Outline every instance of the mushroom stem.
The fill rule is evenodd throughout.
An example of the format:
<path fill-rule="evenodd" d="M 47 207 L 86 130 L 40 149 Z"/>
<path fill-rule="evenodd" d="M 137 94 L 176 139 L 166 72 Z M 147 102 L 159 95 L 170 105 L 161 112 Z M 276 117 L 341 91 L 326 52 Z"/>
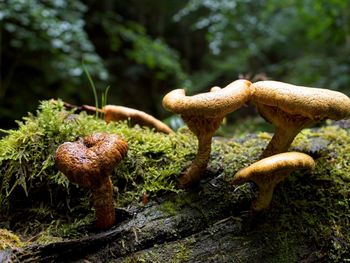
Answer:
<path fill-rule="evenodd" d="M 285 179 L 290 173 L 290 171 L 283 171 L 283 170 L 279 172 L 273 172 L 268 176 L 267 176 L 259 182 L 259 190 L 257 198 L 253 202 L 251 207 L 253 211 L 258 212 L 259 212 L 268 208 L 272 200 L 274 190 L 277 184 L 285 180 Z"/>
<path fill-rule="evenodd" d="M 256 200 L 254 200 L 251 206 L 251 209 L 256 212 L 259 212 L 268 208 L 272 200 L 274 189 L 274 187 L 261 187 L 260 185 L 259 190 L 259 192 L 257 197 Z"/>
<path fill-rule="evenodd" d="M 115 221 L 115 215 L 112 183 L 110 177 L 114 166 L 127 154 L 128 144 L 122 140 L 115 134 L 101 133 L 95 133 L 82 138 L 75 142 L 66 142 L 59 146 L 56 152 L 55 159 L 55 163 L 58 169 L 66 175 L 70 182 L 74 183 L 84 188 L 92 190 L 92 197 L 93 205 L 96 211 L 97 222 L 97 228 L 106 229 L 112 226 Z"/>
<path fill-rule="evenodd" d="M 199 182 L 206 167 L 210 157 L 211 148 L 211 144 L 212 138 L 216 131 L 219 127 L 224 117 L 225 116 L 221 116 L 214 118 L 207 118 L 199 116 L 182 116 L 183 119 L 188 126 L 191 131 L 195 134 L 198 140 L 198 147 L 197 154 L 190 167 L 186 171 L 184 175 L 179 179 L 180 186 L 184 188 L 189 187 Z"/>
<path fill-rule="evenodd" d="M 268 122 L 272 123 L 275 127 L 275 131 L 273 136 L 271 140 L 259 158 L 261 159 L 277 154 L 281 153 L 286 152 L 292 143 L 297 134 L 306 127 L 314 122 L 309 118 L 298 115 L 294 115 L 283 111 L 276 107 L 272 107 L 267 105 L 259 104 L 258 103 L 257 108 L 259 112 Z"/>
<path fill-rule="evenodd" d="M 92 195 L 93 207 L 95 208 L 96 220 L 96 226 L 100 229 L 108 229 L 114 225 L 115 221 L 115 212 L 113 194 L 113 187 L 112 182 L 109 175 L 105 176 L 103 180 L 98 187 L 94 187 L 92 190 Z"/>
<path fill-rule="evenodd" d="M 191 165 L 186 171 L 184 175 L 179 179 L 180 185 L 183 187 L 187 187 L 199 182 L 202 176 L 202 172 L 205 170 L 209 160 L 210 156 L 212 135 L 208 135 L 206 136 L 199 136 L 198 139 L 198 150 L 196 156 Z"/>
<path fill-rule="evenodd" d="M 261 159 L 277 154 L 281 153 L 286 152 L 299 132 L 303 129 L 305 125 L 301 125 L 299 126 L 295 125 L 295 127 L 285 127 L 279 126 L 275 128 L 275 132 L 271 140 L 260 156 L 260 160 Z"/>

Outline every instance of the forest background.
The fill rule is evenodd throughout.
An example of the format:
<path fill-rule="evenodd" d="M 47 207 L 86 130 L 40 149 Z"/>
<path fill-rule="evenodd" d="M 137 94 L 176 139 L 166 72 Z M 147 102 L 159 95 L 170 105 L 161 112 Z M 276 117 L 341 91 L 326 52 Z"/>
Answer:
<path fill-rule="evenodd" d="M 176 88 L 186 88 L 189 95 L 208 91 L 211 86 L 224 86 L 241 76 L 253 81 L 266 78 L 306 86 L 311 86 L 339 90 L 350 96 L 350 2 L 342 0 L 310 0 L 306 1 L 292 0 L 142 0 L 115 1 L 103 0 L 0 0 L 0 112 L 1 128 L 11 128 L 16 126 L 14 120 L 18 119 L 37 108 L 39 100 L 58 98 L 77 105 L 86 104 L 94 105 L 94 97 L 87 77 L 83 69 L 83 62 L 91 75 L 100 96 L 109 85 L 108 103 L 131 107 L 143 110 L 163 120 L 171 115 L 161 107 L 162 97 L 169 91 Z"/>

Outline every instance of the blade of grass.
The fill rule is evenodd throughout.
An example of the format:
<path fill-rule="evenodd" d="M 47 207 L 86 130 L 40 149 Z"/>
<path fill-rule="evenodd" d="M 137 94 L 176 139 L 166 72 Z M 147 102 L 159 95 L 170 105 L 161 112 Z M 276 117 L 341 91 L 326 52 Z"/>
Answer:
<path fill-rule="evenodd" d="M 96 117 L 98 117 L 98 111 L 97 111 L 99 107 L 98 103 L 98 99 L 95 85 L 85 65 L 84 60 L 82 62 L 82 66 L 85 73 L 87 77 L 91 87 L 93 91 L 95 101 L 96 113 Z"/>
<path fill-rule="evenodd" d="M 103 108 L 107 103 L 108 91 L 109 93 L 110 86 L 107 86 L 105 89 L 105 90 L 101 97 L 101 108 Z"/>

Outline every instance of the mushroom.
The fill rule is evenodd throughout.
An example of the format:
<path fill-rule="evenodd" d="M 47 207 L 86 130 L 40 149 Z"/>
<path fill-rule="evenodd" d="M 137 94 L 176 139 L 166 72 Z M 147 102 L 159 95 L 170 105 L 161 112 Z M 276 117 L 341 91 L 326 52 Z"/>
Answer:
<path fill-rule="evenodd" d="M 157 131 L 167 134 L 173 133 L 172 129 L 164 123 L 154 117 L 153 116 L 142 111 L 127 107 L 114 105 L 106 105 L 101 109 L 91 106 L 87 105 L 83 105 L 81 108 L 88 111 L 95 112 L 97 111 L 105 114 L 104 118 L 107 123 L 114 121 L 130 120 L 133 123 L 148 127 L 153 128 Z M 67 105 L 71 105 L 68 102 Z"/>
<path fill-rule="evenodd" d="M 115 212 L 113 198 L 113 187 L 110 176 L 113 169 L 118 162 L 126 155 L 128 148 L 128 144 L 122 140 L 115 134 L 101 133 L 96 133 L 74 142 L 66 142 L 59 146 L 56 152 L 55 161 L 57 168 L 66 175 L 70 181 L 84 188 L 90 189 L 92 193 L 92 200 L 96 215 L 96 226 L 101 229 L 108 229 L 115 223 Z"/>
<path fill-rule="evenodd" d="M 274 189 L 277 184 L 285 179 L 291 172 L 301 169 L 314 169 L 315 165 L 313 158 L 306 154 L 298 152 L 288 152 L 274 155 L 260 160 L 247 167 L 240 170 L 236 173 L 232 182 L 233 185 L 237 185 L 252 181 L 258 186 L 259 190 L 257 198 L 252 205 L 252 210 L 258 212 L 268 208 L 271 201 Z"/>
<path fill-rule="evenodd" d="M 275 126 L 275 132 L 273 137 L 259 158 L 267 157 L 279 153 L 287 151 L 297 134 L 303 129 L 312 124 L 326 119 L 339 120 L 350 116 L 350 98 L 344 94 L 339 92 L 326 89 L 313 88 L 293 85 L 275 81 L 260 81 L 251 85 L 252 93 L 251 101 L 255 104 L 259 113 L 269 122 Z"/>
<path fill-rule="evenodd" d="M 180 185 L 183 187 L 188 187 L 200 181 L 202 173 L 205 169 L 209 160 L 211 149 L 211 141 L 214 134 L 220 125 L 223 119 L 227 114 L 236 110 L 249 100 L 250 96 L 250 91 L 249 87 L 251 82 L 244 80 L 236 80 L 224 88 L 213 87 L 210 92 L 200 94 L 192 96 L 186 96 L 184 89 L 177 89 L 170 92 L 163 97 L 163 104 L 164 108 L 172 112 L 179 114 L 188 126 L 191 131 L 197 136 L 198 142 L 198 151 L 196 156 L 189 168 L 185 171 L 184 175 L 180 178 Z"/>

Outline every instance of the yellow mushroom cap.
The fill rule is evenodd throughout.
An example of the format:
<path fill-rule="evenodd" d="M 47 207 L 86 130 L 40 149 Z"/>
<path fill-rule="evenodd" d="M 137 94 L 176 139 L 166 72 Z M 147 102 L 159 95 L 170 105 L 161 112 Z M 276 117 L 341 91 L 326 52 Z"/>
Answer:
<path fill-rule="evenodd" d="M 343 93 L 332 90 L 299 86 L 276 81 L 260 81 L 251 85 L 252 92 L 252 96 L 251 100 L 255 103 L 260 104 L 264 104 L 270 106 L 279 108 L 287 113 L 299 115 L 307 117 L 313 120 L 321 120 L 329 118 L 335 120 L 343 119 L 350 116 L 350 98 Z"/>
<path fill-rule="evenodd" d="M 164 108 L 172 112 L 183 115 L 190 115 L 210 117 L 224 116 L 240 107 L 250 99 L 250 88 L 251 82 L 244 80 L 236 80 L 224 88 L 220 89 L 217 87 L 212 88 L 211 92 L 202 93 L 192 96 L 186 96 L 185 89 L 177 89 L 170 92 L 163 97 L 163 104 Z"/>
<path fill-rule="evenodd" d="M 260 160 L 247 167 L 240 170 L 236 173 L 234 179 L 233 184 L 238 184 L 244 181 L 248 181 L 249 177 L 254 183 L 259 177 L 263 178 L 265 174 L 266 175 L 271 175 L 277 172 L 285 171 L 287 173 L 300 169 L 314 169 L 315 163 L 312 157 L 306 154 L 298 152 L 289 152 L 285 153 L 282 153 L 271 156 Z M 254 176 L 256 179 L 255 181 Z"/>

